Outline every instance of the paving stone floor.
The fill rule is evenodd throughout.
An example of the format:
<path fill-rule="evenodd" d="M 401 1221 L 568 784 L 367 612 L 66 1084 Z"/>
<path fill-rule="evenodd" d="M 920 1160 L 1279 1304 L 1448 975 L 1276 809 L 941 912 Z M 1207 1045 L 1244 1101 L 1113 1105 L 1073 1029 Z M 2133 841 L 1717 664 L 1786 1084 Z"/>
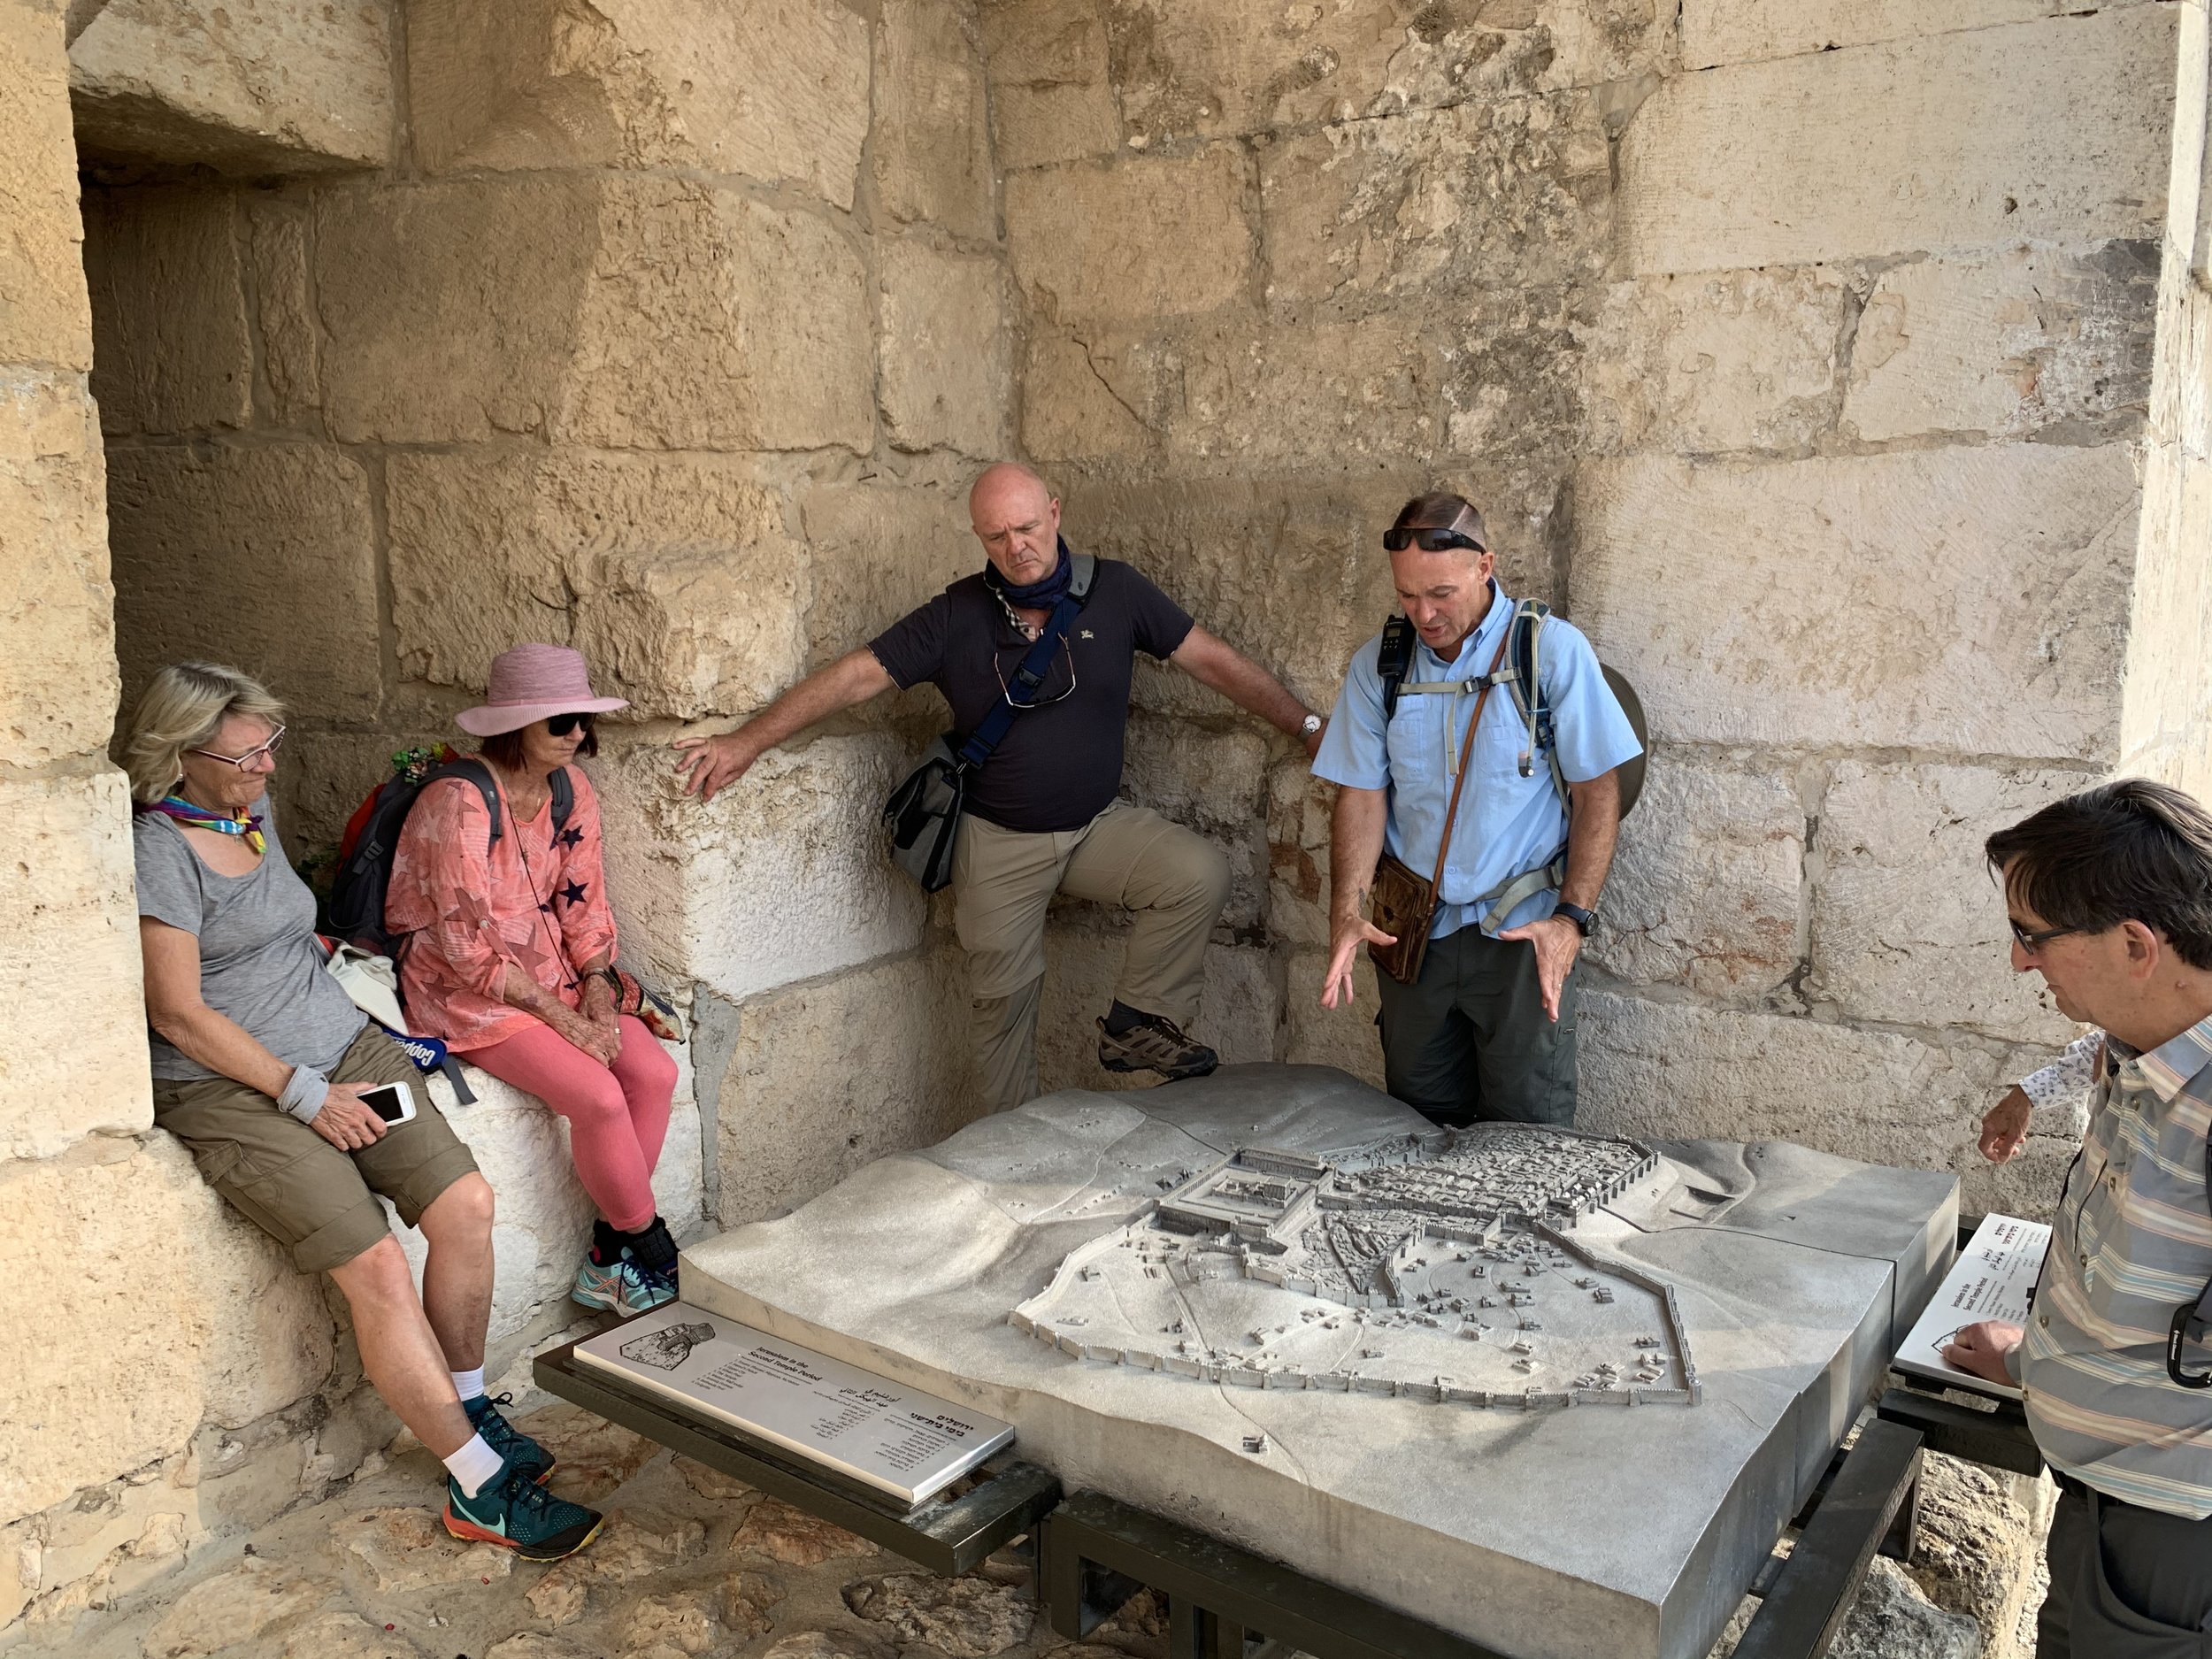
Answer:
<path fill-rule="evenodd" d="M 180 1591 L 128 1616 L 90 1618 L 65 1646 L 73 1659 L 1163 1659 L 1165 1620 L 1148 1594 L 1082 1644 L 1061 1641 L 1038 1615 L 1027 1568 L 1010 1554 L 959 1580 L 942 1580 L 866 1541 L 530 1387 L 524 1365 L 503 1380 L 518 1421 L 558 1455 L 554 1490 L 606 1512 L 606 1527 L 587 1551 L 549 1566 L 451 1539 L 439 1523 L 442 1471 L 419 1445 L 378 1461 L 337 1495 L 277 1519 Z M 1912 1577 L 1881 1562 L 1833 1650 L 1842 1659 L 2008 1659 L 2030 1650 L 2037 1586 L 2024 1582 L 2039 1553 L 2024 1516 L 2012 1512 L 1987 1473 L 1942 1459 L 1934 1471 Z M 1742 1615 L 1715 1655 L 1732 1649 Z"/>

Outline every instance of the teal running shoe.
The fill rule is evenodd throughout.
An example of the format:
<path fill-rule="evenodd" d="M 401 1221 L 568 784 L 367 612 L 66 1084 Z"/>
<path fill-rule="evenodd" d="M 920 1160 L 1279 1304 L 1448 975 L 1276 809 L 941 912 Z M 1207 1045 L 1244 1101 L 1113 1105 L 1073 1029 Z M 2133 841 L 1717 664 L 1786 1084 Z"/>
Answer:
<path fill-rule="evenodd" d="M 676 1299 L 677 1288 L 670 1279 L 626 1256 L 603 1264 L 588 1256 L 579 1272 L 571 1297 L 579 1303 L 629 1316 L 650 1310 Z"/>
<path fill-rule="evenodd" d="M 480 1396 L 461 1402 L 473 1429 L 503 1460 L 526 1471 L 534 1482 L 543 1485 L 557 1467 L 557 1460 L 541 1443 L 518 1431 L 506 1420 L 497 1408 L 513 1403 L 511 1393 L 494 1397 Z"/>
<path fill-rule="evenodd" d="M 521 1468 L 510 1462 L 472 1497 L 465 1496 L 450 1476 L 443 1523 L 449 1534 L 465 1541 L 488 1543 L 511 1549 L 526 1561 L 554 1561 L 568 1556 L 589 1543 L 603 1524 L 601 1514 L 554 1496 Z"/>

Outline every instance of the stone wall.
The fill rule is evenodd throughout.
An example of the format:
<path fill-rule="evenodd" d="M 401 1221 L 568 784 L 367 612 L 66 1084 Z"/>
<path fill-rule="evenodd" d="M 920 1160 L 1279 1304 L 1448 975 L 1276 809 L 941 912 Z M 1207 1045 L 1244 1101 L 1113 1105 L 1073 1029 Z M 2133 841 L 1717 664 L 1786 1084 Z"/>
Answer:
<path fill-rule="evenodd" d="M 995 0 L 983 9 L 1010 258 L 1023 307 L 1022 442 L 1065 487 L 1075 538 L 1141 564 L 1198 615 L 1322 707 L 1392 604 L 1377 533 L 1402 497 L 1435 483 L 1464 489 L 1486 509 L 1507 588 L 1559 604 L 1639 686 L 1654 724 L 1655 764 L 1607 895 L 1582 1021 L 1586 1122 L 1674 1135 L 1787 1135 L 1856 1156 L 1958 1170 L 1970 1206 L 2042 1210 L 2073 1126 L 2052 1121 L 2007 1172 L 1979 1164 L 1970 1131 L 1997 1088 L 2068 1032 L 2006 964 L 2002 910 L 1976 862 L 1984 833 L 2116 763 L 2139 503 L 2133 454 L 2149 392 L 2177 7 L 2123 4 L 2062 16 L 2039 0 L 1922 12 L 1873 3 L 1373 0 L 1292 9 L 1246 0 Z M 1264 747 L 1177 675 L 1142 680 L 1132 779 L 1228 838 L 1263 886 L 1241 886 L 1221 947 L 1281 1009 L 1279 1053 L 1376 1072 L 1370 991 L 1349 1014 L 1314 1004 L 1325 947 L 1326 798 L 1281 746 Z M 2198 611 L 2182 608 L 2170 661 L 2194 664 Z"/>

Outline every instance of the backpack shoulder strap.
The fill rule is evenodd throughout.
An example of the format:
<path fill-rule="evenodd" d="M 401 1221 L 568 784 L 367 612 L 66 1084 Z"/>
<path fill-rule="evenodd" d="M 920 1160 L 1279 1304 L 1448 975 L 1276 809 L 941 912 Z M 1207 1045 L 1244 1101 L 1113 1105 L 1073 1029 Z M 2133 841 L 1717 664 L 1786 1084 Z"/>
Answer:
<path fill-rule="evenodd" d="M 1394 715 L 1401 691 L 1412 664 L 1416 634 L 1409 619 L 1399 613 L 1386 620 L 1379 649 L 1378 667 L 1382 687 L 1386 726 Z"/>
<path fill-rule="evenodd" d="M 1087 554 L 1072 554 L 1069 592 L 1079 603 L 1086 603 L 1095 580 L 1098 562 L 1094 557 Z"/>
<path fill-rule="evenodd" d="M 575 797 L 573 784 L 568 769 L 565 766 L 554 770 L 549 777 L 552 824 L 556 831 L 565 828 L 573 809 Z"/>
<path fill-rule="evenodd" d="M 498 789 L 488 766 L 480 760 L 472 757 L 463 757 L 438 768 L 424 780 L 424 787 L 442 778 L 461 778 L 472 783 L 481 795 L 490 820 L 488 849 L 497 842 L 503 833 L 502 816 Z"/>

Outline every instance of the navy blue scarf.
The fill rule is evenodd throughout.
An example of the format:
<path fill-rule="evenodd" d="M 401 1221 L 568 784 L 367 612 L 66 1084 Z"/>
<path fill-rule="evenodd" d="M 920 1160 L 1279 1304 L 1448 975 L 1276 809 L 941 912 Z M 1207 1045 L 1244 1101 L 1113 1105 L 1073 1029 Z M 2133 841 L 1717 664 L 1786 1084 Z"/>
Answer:
<path fill-rule="evenodd" d="M 995 565 L 987 566 L 986 580 L 1008 603 L 1021 609 L 1050 610 L 1068 593 L 1072 579 L 1072 557 L 1064 538 L 1057 539 L 1057 563 L 1050 574 L 1033 583 L 1023 586 L 1008 583 Z"/>

